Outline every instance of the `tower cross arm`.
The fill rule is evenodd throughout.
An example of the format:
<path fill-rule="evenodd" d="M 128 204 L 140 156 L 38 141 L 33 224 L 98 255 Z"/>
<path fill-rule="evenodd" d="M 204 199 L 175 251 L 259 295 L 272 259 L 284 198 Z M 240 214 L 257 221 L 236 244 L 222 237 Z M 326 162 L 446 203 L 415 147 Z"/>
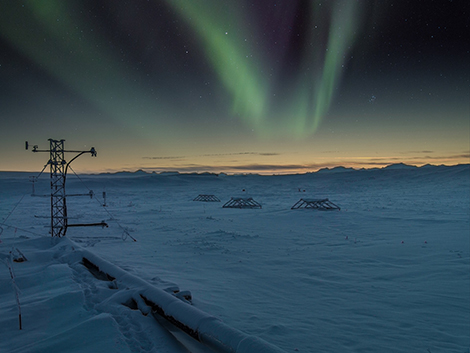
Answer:
<path fill-rule="evenodd" d="M 86 151 L 72 150 L 65 150 L 62 152 L 67 153 L 81 153 L 79 154 L 89 153 L 94 157 L 96 157 L 97 153 L 94 147 L 90 148 L 92 149 Z"/>
<path fill-rule="evenodd" d="M 74 150 L 62 150 L 59 152 L 68 153 L 78 153 L 80 154 L 89 153 L 94 157 L 98 156 L 97 155 L 97 152 L 95 148 L 93 147 L 91 147 L 91 149 L 86 151 Z M 34 145 L 32 151 L 33 152 L 53 152 L 53 150 L 49 149 L 39 149 L 38 145 Z M 28 150 L 29 148 L 29 144 L 27 140 L 25 143 L 25 149 Z M 65 140 L 60 140 L 63 141 Z"/>

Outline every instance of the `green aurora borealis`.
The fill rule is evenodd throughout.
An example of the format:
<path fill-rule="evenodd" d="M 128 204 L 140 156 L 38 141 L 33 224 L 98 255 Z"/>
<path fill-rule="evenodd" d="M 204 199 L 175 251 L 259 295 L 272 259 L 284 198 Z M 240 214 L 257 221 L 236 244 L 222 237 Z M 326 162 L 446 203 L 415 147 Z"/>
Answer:
<path fill-rule="evenodd" d="M 332 4 L 332 8 L 321 9 L 321 1 L 312 1 L 310 10 L 317 25 L 309 29 L 305 35 L 311 44 L 303 55 L 300 66 L 304 68 L 296 79 L 296 84 L 292 91 L 286 111 L 282 112 L 281 120 L 282 125 L 272 124 L 272 119 L 277 113 L 271 110 L 270 88 L 275 78 L 263 75 L 262 68 L 271 65 L 262 55 L 256 55 L 256 46 L 252 44 L 252 35 L 246 31 L 224 32 L 224 28 L 237 28 L 235 23 L 243 23 L 245 14 L 240 14 L 235 5 L 226 9 L 227 5 L 219 1 L 191 2 L 183 0 L 167 1 L 168 5 L 172 6 L 191 26 L 204 44 L 204 53 L 223 84 L 232 97 L 232 112 L 248 121 L 262 134 L 270 134 L 273 128 L 281 127 L 283 134 L 291 134 L 295 136 L 305 136 L 315 132 L 323 116 L 328 112 L 333 96 L 335 87 L 340 79 L 346 56 L 353 45 L 355 34 L 359 29 L 359 2 L 344 0 Z M 318 37 L 325 32 L 327 39 L 326 48 L 318 44 Z"/>
<path fill-rule="evenodd" d="M 157 170 L 251 172 L 302 172 L 335 165 L 364 167 L 400 162 L 415 164 L 469 163 L 469 75 L 468 13 L 462 3 L 438 1 L 423 10 L 420 1 L 413 6 L 406 2 L 341 0 L 333 1 L 216 1 L 159 0 L 134 2 L 33 0 L 20 2 L 7 0 L 0 3 L 0 80 L 0 113 L 2 117 L 2 170 L 35 170 L 42 164 L 20 149 L 25 139 L 43 146 L 48 138 L 65 138 L 70 146 L 95 145 L 102 160 L 79 164 L 84 170 L 95 171 L 148 169 Z"/>

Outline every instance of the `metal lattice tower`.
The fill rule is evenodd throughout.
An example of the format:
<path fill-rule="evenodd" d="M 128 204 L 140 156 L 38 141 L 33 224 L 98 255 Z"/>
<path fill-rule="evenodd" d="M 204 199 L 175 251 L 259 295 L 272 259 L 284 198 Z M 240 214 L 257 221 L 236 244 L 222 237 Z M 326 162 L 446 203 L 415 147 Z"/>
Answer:
<path fill-rule="evenodd" d="M 71 162 L 80 156 L 85 153 L 89 153 L 93 156 L 96 156 L 96 151 L 93 147 L 88 151 L 64 150 L 64 144 L 65 140 L 59 140 L 49 139 L 50 145 L 49 150 L 39 150 L 37 144 L 33 148 L 32 152 L 50 152 L 50 157 L 47 164 L 50 165 L 51 205 L 51 235 L 53 236 L 61 237 L 65 235 L 68 227 L 85 226 L 93 226 L 98 225 L 103 226 L 107 226 L 105 222 L 88 224 L 68 224 L 66 198 L 65 186 L 67 169 Z M 65 159 L 65 153 L 79 153 L 67 163 Z M 28 149 L 28 142 L 26 142 L 26 149 Z M 76 196 L 80 195 L 72 195 Z"/>
<path fill-rule="evenodd" d="M 60 237 L 65 235 L 67 227 L 67 214 L 65 189 L 66 169 L 67 164 L 64 158 L 64 140 L 57 140 L 49 139 L 50 145 L 50 158 L 48 163 L 50 166 L 51 200 L 51 235 Z"/>

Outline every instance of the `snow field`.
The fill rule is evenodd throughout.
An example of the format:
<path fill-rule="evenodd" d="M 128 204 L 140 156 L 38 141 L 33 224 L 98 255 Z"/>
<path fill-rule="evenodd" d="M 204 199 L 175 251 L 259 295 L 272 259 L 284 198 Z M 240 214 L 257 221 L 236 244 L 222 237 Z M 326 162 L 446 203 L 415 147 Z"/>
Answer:
<path fill-rule="evenodd" d="M 81 179 L 100 196 L 101 190 L 106 189 L 109 215 L 97 202 L 86 197 L 68 200 L 69 214 L 91 222 L 106 220 L 110 228 L 69 229 L 68 238 L 127 271 L 163 289 L 174 286 L 191 291 L 195 307 L 219 318 L 232 327 L 270 342 L 287 351 L 312 352 L 468 352 L 470 339 L 470 275 L 469 236 L 470 182 L 468 166 L 451 167 L 425 167 L 414 170 L 389 170 L 317 173 L 297 176 L 131 175 L 86 176 Z M 108 347 L 118 351 L 138 351 L 139 341 L 151 340 L 141 351 L 165 352 L 173 340 L 151 319 L 112 301 L 111 289 L 95 280 L 84 267 L 55 263 L 49 241 L 45 236 L 41 250 L 27 244 L 47 233 L 47 218 L 35 218 L 30 215 L 47 215 L 48 199 L 26 196 L 5 224 L 21 224 L 21 228 L 34 233 L 3 226 L 0 253 L 5 257 L 14 245 L 28 257 L 28 262 L 14 265 L 17 277 L 26 276 L 23 282 L 17 280 L 23 302 L 24 325 L 34 318 L 43 322 L 48 318 L 35 311 L 28 320 L 28 309 L 54 297 L 53 309 L 39 310 L 54 318 L 67 310 L 58 304 L 74 302 L 70 321 L 82 322 L 79 329 L 70 328 L 56 337 L 56 329 L 43 324 L 33 335 L 39 335 L 49 348 L 67 341 L 73 342 L 73 331 L 79 336 L 92 329 L 95 321 L 103 321 L 100 327 L 107 339 L 90 336 L 90 349 Z M 1 286 L 2 311 L 7 313 L 1 327 L 10 327 L 0 338 L 2 348 L 14 346 L 29 348 L 37 339 L 20 337 L 17 331 L 17 311 L 12 286 Z M 2 187 L 2 216 L 32 187 L 20 179 L 0 179 Z M 316 198 L 326 197 L 341 207 L 341 211 L 289 210 L 301 197 Z M 221 209 L 222 204 L 233 196 L 247 195 L 264 205 L 260 210 Z M 207 203 L 190 201 L 199 194 L 215 194 L 222 203 Z M 80 181 L 68 179 L 68 190 L 87 192 Z M 122 238 L 123 231 L 115 221 L 124 226 L 137 241 Z M 33 264 L 31 251 L 40 258 L 47 271 Z M 163 338 L 156 341 L 148 338 L 147 326 Z M 2 283 L 9 283 L 9 274 L 6 265 L 1 273 Z M 39 272 L 45 276 L 40 285 L 29 274 Z M 46 281 L 59 290 L 48 293 Z M 16 270 L 27 263 L 31 270 Z M 142 327 L 130 330 L 131 322 Z"/>

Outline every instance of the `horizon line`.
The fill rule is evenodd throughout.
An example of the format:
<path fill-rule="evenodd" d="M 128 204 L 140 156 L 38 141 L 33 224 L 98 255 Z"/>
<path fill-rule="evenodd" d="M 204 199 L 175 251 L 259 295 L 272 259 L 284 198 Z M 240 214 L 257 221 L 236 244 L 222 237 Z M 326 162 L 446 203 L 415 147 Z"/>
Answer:
<path fill-rule="evenodd" d="M 230 175 L 288 175 L 299 175 L 316 173 L 322 171 L 332 171 L 335 169 L 344 169 L 347 171 L 365 171 L 382 170 L 392 166 L 399 166 L 415 168 L 430 167 L 453 167 L 470 165 L 470 162 L 468 163 L 445 164 L 419 163 L 411 164 L 400 162 L 398 163 L 378 163 L 373 166 L 370 165 L 359 167 L 340 165 L 319 167 L 318 169 L 306 170 L 307 168 L 297 171 L 287 169 L 283 171 L 281 170 L 252 170 L 250 171 L 241 169 L 237 171 L 227 171 L 198 169 L 197 167 L 191 167 L 195 170 L 173 169 L 171 168 L 156 170 L 158 168 L 148 168 L 146 167 L 138 168 L 101 171 L 87 171 L 79 172 L 76 174 L 87 175 L 95 175 L 110 174 L 129 173 L 131 174 L 141 172 L 148 174 L 168 174 L 172 173 L 179 174 L 212 174 L 217 175 L 221 174 Z M 25 171 L 0 170 L 0 173 L 37 173 L 37 171 L 23 170 Z M 213 167 L 212 168 L 217 169 L 217 167 Z M 237 169 L 237 167 L 233 167 L 232 168 Z"/>

